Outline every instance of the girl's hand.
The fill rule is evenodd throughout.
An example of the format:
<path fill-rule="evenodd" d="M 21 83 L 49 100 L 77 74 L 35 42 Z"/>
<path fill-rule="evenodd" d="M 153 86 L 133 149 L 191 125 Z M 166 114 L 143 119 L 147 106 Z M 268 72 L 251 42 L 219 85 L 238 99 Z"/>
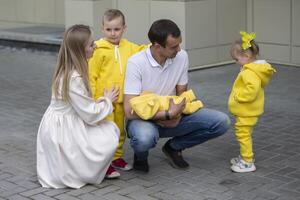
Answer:
<path fill-rule="evenodd" d="M 114 87 L 110 90 L 106 90 L 105 88 L 104 93 L 104 97 L 108 98 L 109 99 L 113 102 L 114 102 L 118 99 L 119 93 L 119 89 L 118 87 Z"/>

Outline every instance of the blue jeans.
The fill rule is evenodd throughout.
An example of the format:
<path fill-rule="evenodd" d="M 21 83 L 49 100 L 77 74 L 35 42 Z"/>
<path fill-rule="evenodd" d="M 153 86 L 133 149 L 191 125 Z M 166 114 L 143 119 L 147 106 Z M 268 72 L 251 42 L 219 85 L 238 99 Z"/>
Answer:
<path fill-rule="evenodd" d="M 140 119 L 130 120 L 127 121 L 126 128 L 128 135 L 130 138 L 130 143 L 138 159 L 142 160 L 147 159 L 149 150 L 155 147 L 159 139 L 159 138 L 172 137 L 170 140 L 170 145 L 173 149 L 178 150 L 183 150 L 202 143 L 213 138 L 215 138 L 225 133 L 229 129 L 230 125 L 230 120 L 228 116 L 224 113 L 215 110 L 203 108 L 190 115 L 184 115 L 177 126 L 173 128 L 164 128 L 158 125 L 152 121 L 145 121 Z"/>

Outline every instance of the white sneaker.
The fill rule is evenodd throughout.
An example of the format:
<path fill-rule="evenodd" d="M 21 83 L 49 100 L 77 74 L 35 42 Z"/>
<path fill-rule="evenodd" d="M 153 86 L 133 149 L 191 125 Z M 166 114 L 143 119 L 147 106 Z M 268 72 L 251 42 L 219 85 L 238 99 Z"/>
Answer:
<path fill-rule="evenodd" d="M 254 162 L 248 162 L 244 161 L 241 157 L 238 162 L 234 164 L 232 164 L 231 169 L 233 171 L 238 173 L 251 172 L 255 171 L 256 169 L 255 164 L 254 166 Z M 236 161 L 238 160 L 234 160 L 232 161 Z"/>
<path fill-rule="evenodd" d="M 230 160 L 230 164 L 232 165 L 236 165 L 239 161 L 240 163 L 241 158 L 242 159 L 240 155 L 237 157 L 235 157 Z"/>

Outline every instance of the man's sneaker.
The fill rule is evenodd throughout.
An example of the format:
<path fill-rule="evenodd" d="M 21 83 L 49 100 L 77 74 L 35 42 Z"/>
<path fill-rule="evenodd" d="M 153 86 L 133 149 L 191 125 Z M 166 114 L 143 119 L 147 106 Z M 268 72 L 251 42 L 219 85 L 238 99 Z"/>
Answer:
<path fill-rule="evenodd" d="M 114 168 L 122 170 L 127 171 L 132 169 L 132 166 L 125 161 L 124 159 L 120 158 L 117 159 L 113 161 L 112 160 L 112 165 Z"/>
<path fill-rule="evenodd" d="M 231 166 L 231 170 L 235 172 L 241 173 L 248 172 L 252 172 L 256 170 L 256 168 L 254 164 L 254 162 L 247 162 L 245 161 L 241 158 L 239 161 Z"/>
<path fill-rule="evenodd" d="M 149 167 L 147 159 L 145 160 L 138 160 L 137 156 L 134 153 L 134 158 L 133 169 L 138 170 L 136 171 L 147 172 L 145 173 L 149 172 Z"/>
<path fill-rule="evenodd" d="M 110 165 L 106 173 L 105 178 L 110 179 L 112 179 L 120 177 L 120 173 L 115 170 L 115 168 Z"/>
<path fill-rule="evenodd" d="M 182 152 L 177 150 L 172 149 L 169 144 L 169 140 L 163 147 L 162 150 L 165 155 L 166 155 L 169 160 L 171 165 L 175 168 L 184 169 L 189 167 L 189 164 L 184 160 L 182 156 Z"/>

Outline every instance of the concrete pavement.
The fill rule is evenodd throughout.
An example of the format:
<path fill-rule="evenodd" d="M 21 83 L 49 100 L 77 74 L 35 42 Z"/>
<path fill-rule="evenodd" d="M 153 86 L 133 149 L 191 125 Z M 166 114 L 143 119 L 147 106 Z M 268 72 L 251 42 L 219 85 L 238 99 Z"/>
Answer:
<path fill-rule="evenodd" d="M 229 161 L 231 157 L 238 155 L 238 147 L 232 128 L 222 137 L 184 151 L 184 156 L 191 166 L 188 170 L 184 171 L 171 168 L 160 149 L 166 140 L 160 140 L 158 146 L 149 153 L 150 172 L 145 176 L 134 171 L 124 172 L 120 178 L 115 180 L 106 180 L 99 185 L 89 185 L 77 190 L 67 189 L 54 190 L 41 188 L 36 178 L 36 137 L 38 126 L 42 116 L 50 101 L 50 83 L 56 60 L 56 53 L 50 52 L 11 48 L 0 46 L 0 172 L 0 199 L 24 200 L 31 199 L 49 200 L 53 199 L 74 200 L 92 200 L 96 199 L 121 200 L 156 200 L 160 199 L 165 200 L 293 200 L 300 199 L 300 91 L 300 68 L 275 65 L 277 72 L 266 91 L 266 107 L 265 112 L 254 131 L 254 146 L 257 169 L 256 173 L 237 174 L 230 171 Z M 204 103 L 206 107 L 217 109 L 227 113 L 227 100 L 231 86 L 239 69 L 235 64 L 220 67 L 190 72 L 190 86 Z M 132 151 L 127 141 L 125 145 L 126 159 L 131 163 L 133 158 Z"/>

